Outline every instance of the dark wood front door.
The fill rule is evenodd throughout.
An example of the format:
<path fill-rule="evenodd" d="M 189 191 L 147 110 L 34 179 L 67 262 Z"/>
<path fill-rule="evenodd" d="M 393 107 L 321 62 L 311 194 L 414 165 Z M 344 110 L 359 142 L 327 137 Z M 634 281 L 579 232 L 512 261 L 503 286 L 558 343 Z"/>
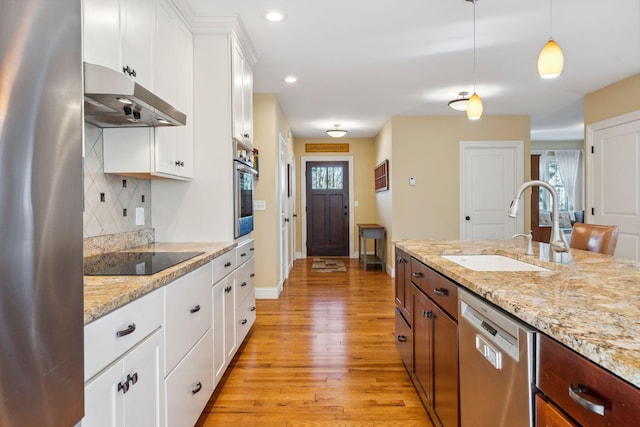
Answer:
<path fill-rule="evenodd" d="M 306 162 L 307 250 L 307 256 L 349 256 L 349 215 L 348 162 L 332 161 Z"/>

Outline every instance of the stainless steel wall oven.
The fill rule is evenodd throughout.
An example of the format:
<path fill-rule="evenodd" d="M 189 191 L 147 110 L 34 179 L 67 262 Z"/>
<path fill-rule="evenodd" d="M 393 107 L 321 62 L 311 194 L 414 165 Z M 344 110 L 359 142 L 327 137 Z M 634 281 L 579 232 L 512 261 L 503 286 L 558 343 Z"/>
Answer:
<path fill-rule="evenodd" d="M 234 166 L 234 237 L 237 238 L 250 233 L 254 229 L 253 206 L 253 182 L 256 171 L 253 167 L 253 152 L 247 147 L 242 145 L 234 140 L 234 153 L 235 157 L 233 162 Z"/>

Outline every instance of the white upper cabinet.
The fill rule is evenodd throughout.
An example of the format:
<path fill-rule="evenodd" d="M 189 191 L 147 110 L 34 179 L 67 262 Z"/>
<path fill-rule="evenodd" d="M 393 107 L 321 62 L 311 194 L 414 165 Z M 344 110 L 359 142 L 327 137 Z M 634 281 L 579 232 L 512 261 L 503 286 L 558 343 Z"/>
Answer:
<path fill-rule="evenodd" d="M 152 89 L 154 81 L 154 53 L 153 44 L 155 32 L 155 0 L 84 0 L 84 51 L 84 61 L 101 65 L 126 73 L 147 89 Z"/>
<path fill-rule="evenodd" d="M 249 146 L 252 146 L 253 136 L 253 107 L 252 103 L 253 89 L 253 76 L 251 66 L 246 60 L 237 41 L 233 38 L 232 43 L 232 95 L 232 132 L 233 138 Z"/>
<path fill-rule="evenodd" d="M 155 129 L 156 150 L 155 165 L 156 172 L 193 179 L 193 42 L 191 33 L 185 27 L 173 11 L 167 2 L 160 0 L 157 6 L 156 36 L 155 87 L 156 94 L 173 106 L 187 115 L 187 122 L 185 126 L 175 127 L 164 127 Z"/>

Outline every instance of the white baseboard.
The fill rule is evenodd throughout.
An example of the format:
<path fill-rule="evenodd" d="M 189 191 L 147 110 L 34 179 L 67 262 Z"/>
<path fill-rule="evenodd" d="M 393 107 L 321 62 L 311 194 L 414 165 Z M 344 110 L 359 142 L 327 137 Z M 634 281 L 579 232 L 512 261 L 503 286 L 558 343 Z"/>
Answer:
<path fill-rule="evenodd" d="M 295 253 L 295 258 L 298 259 L 302 259 L 304 258 L 302 252 L 300 251 Z"/>
<path fill-rule="evenodd" d="M 280 284 L 276 287 L 255 287 L 255 293 L 256 299 L 278 299 L 283 289 L 282 284 Z"/>

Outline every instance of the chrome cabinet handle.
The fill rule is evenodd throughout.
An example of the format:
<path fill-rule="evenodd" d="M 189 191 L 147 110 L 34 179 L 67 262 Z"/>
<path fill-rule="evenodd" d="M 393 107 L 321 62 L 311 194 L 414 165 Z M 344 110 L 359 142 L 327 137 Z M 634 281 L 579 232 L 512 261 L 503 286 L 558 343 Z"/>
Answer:
<path fill-rule="evenodd" d="M 443 288 L 434 288 L 434 291 L 435 295 L 445 297 L 446 295 L 447 297 L 449 293 L 447 289 Z"/>
<path fill-rule="evenodd" d="M 569 385 L 568 391 L 571 398 L 577 403 L 584 408 L 597 414 L 603 416 L 605 415 L 605 407 L 604 403 L 598 401 L 594 401 L 590 395 L 590 400 L 580 395 L 583 393 L 588 393 L 589 389 L 587 387 L 579 385 L 577 386 Z"/>
<path fill-rule="evenodd" d="M 199 304 L 194 307 L 190 309 L 190 313 L 193 314 L 199 312 L 201 310 L 201 306 Z"/>
<path fill-rule="evenodd" d="M 196 384 L 196 388 L 191 391 L 193 395 L 201 391 L 203 387 L 201 382 L 199 382 Z"/>
<path fill-rule="evenodd" d="M 398 341 L 403 343 L 408 341 L 407 337 L 402 335 L 400 335 L 397 337 Z"/>
<path fill-rule="evenodd" d="M 115 332 L 117 337 L 122 337 L 128 335 L 132 333 L 136 330 L 136 326 L 135 323 L 133 323 L 129 325 L 128 326 L 126 329 Z"/>
<path fill-rule="evenodd" d="M 422 272 L 414 272 L 413 275 L 413 277 L 417 278 L 421 278 L 425 276 L 424 275 Z"/>

